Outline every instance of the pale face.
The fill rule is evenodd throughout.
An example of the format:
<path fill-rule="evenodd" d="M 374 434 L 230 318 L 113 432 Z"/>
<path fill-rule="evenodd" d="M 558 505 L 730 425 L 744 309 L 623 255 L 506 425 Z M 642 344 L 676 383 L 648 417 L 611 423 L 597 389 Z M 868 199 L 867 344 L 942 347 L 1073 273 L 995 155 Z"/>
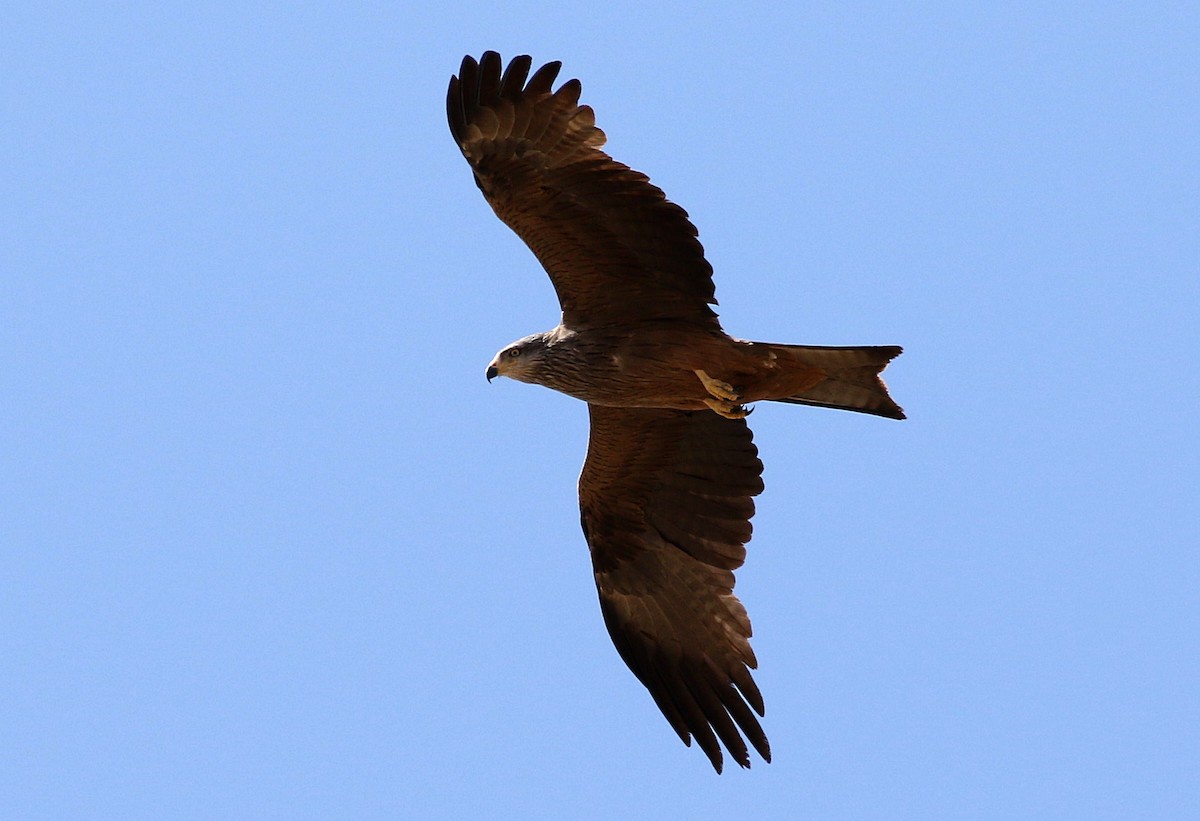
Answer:
<path fill-rule="evenodd" d="M 489 364 L 486 373 L 488 381 L 498 376 L 505 376 L 519 381 L 537 383 L 536 374 L 537 366 L 546 348 L 545 334 L 535 334 L 513 342 L 498 352 Z"/>

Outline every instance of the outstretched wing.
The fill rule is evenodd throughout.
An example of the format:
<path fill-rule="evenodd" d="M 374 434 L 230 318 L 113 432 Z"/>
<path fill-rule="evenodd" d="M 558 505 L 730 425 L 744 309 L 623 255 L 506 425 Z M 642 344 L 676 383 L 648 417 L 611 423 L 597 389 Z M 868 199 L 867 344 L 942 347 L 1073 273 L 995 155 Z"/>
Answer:
<path fill-rule="evenodd" d="M 740 766 L 751 766 L 744 736 L 766 761 L 770 761 L 769 743 L 754 713 L 764 715 L 763 699 L 749 671 L 757 665 L 749 643 L 751 628 L 745 609 L 733 593 L 735 569 L 743 563 L 754 510 L 753 497 L 762 491 L 761 464 L 747 424 L 709 412 L 615 408 L 589 405 L 591 424 L 589 447 L 579 486 L 582 524 L 591 552 L 602 613 L 616 648 L 687 746 L 693 736 L 719 773 L 722 767 L 721 742 Z"/>
<path fill-rule="evenodd" d="M 685 211 L 673 203 L 644 175 L 616 161 L 600 149 L 606 137 L 595 125 L 591 107 L 578 105 L 581 83 L 573 79 L 551 91 L 561 63 L 546 63 L 529 78 L 530 56 L 515 57 L 501 75 L 502 61 L 496 52 L 486 52 L 479 62 L 465 56 L 458 76 L 450 78 L 446 110 L 452 134 L 474 172 L 476 182 L 497 215 L 524 240 L 546 269 L 557 292 L 565 323 L 576 326 L 669 318 L 717 327 L 712 271 Z"/>

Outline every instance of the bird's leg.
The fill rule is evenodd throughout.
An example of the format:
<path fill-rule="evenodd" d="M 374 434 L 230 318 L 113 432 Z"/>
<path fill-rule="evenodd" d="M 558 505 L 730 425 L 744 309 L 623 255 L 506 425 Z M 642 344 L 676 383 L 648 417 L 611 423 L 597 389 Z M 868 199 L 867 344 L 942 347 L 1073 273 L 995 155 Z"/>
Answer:
<path fill-rule="evenodd" d="M 704 401 L 713 411 L 726 418 L 735 419 L 742 419 L 749 415 L 752 409 L 748 409 L 740 404 L 741 394 L 729 384 L 708 375 L 705 371 L 697 369 L 694 372 L 712 398 L 706 398 Z"/>

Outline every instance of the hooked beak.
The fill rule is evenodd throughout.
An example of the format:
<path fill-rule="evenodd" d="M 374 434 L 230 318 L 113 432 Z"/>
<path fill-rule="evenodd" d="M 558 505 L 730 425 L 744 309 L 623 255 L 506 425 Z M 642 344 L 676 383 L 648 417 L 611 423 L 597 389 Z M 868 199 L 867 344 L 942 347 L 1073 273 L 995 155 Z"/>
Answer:
<path fill-rule="evenodd" d="M 486 371 L 486 377 L 489 383 L 498 375 L 498 368 L 494 365 L 489 365 Z"/>

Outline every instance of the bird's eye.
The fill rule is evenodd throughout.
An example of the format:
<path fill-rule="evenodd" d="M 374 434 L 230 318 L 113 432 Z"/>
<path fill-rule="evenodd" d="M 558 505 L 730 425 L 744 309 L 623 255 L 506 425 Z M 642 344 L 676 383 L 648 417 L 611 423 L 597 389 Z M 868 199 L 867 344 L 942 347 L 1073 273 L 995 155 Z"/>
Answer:
<path fill-rule="evenodd" d="M 510 358 L 515 358 L 520 357 L 521 353 L 520 348 L 514 347 L 506 350 L 506 355 Z"/>

